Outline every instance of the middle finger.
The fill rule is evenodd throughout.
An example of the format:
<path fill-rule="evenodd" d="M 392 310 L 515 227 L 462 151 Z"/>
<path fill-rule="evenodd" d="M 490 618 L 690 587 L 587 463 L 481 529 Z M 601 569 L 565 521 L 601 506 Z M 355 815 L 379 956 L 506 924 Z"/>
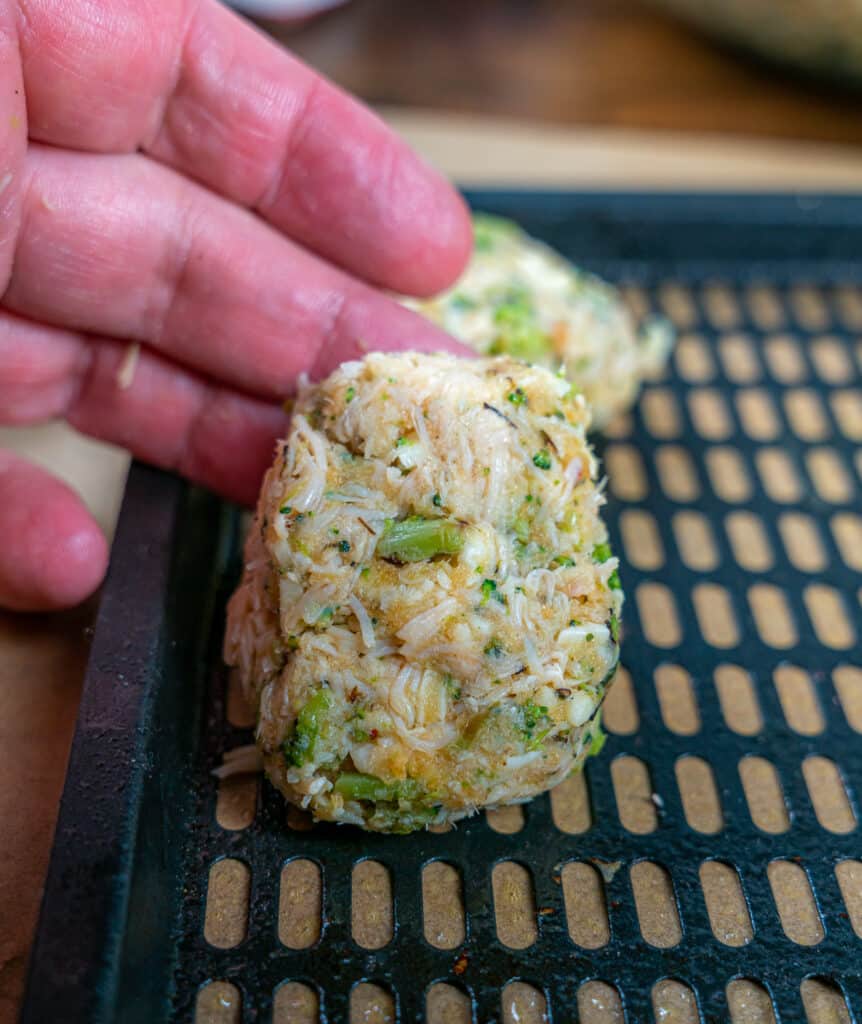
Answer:
<path fill-rule="evenodd" d="M 12 277 L 2 303 L 16 312 L 56 325 L 145 342 L 193 368 L 263 397 L 280 397 L 292 391 L 298 372 L 320 374 L 369 349 L 461 350 L 452 339 L 388 297 L 346 275 L 275 232 L 255 216 L 143 157 L 78 154 L 34 146 L 29 151 L 25 168 L 23 214 Z"/>

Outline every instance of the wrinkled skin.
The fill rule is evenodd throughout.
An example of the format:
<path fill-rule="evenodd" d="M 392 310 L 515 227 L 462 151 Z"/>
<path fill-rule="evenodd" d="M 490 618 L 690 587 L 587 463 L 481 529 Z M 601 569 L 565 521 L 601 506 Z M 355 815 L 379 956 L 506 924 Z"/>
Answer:
<path fill-rule="evenodd" d="M 286 417 L 280 404 L 302 370 L 318 376 L 369 348 L 454 349 L 450 339 L 376 289 L 427 295 L 451 283 L 465 264 L 472 239 L 462 200 L 372 114 L 211 0 L 0 0 L 0 423 L 15 425 L 62 417 L 82 432 L 126 446 L 145 461 L 173 469 L 240 502 L 252 503 Z M 106 568 L 107 544 L 81 502 L 64 484 L 11 454 L 0 452 L 0 603 L 21 610 L 74 605 L 97 587 Z M 132 344 L 141 345 L 131 384 L 119 386 Z"/>

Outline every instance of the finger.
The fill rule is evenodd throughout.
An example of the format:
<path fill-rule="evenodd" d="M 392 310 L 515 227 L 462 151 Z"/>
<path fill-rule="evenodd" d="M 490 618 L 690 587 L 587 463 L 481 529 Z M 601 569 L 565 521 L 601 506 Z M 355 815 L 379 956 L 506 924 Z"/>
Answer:
<path fill-rule="evenodd" d="M 0 118 L 0 295 L 6 286 L 11 268 L 15 242 L 20 224 L 21 190 L 21 173 L 27 137 L 26 109 L 16 29 L 12 8 L 7 4 L 0 4 L 0 107 L 2 114 Z"/>
<path fill-rule="evenodd" d="M 78 496 L 64 484 L 42 470 L 8 452 L 0 450 L 0 533 L 5 541 L 0 546 L 0 606 L 21 611 L 41 611 L 73 606 L 92 594 L 102 581 L 108 562 L 108 547 L 103 535 Z"/>
<path fill-rule="evenodd" d="M 22 423 L 62 417 L 82 432 L 125 447 L 142 460 L 171 469 L 240 503 L 254 505 L 263 474 L 272 460 L 276 440 L 286 434 L 288 418 L 282 407 L 224 389 L 188 372 L 149 351 L 103 339 L 89 338 L 0 313 L 0 422 Z"/>
<path fill-rule="evenodd" d="M 354 280 L 285 239 L 248 212 L 140 156 L 92 156 L 32 146 L 27 156 L 24 213 L 11 281 L 3 304 L 27 317 L 98 334 L 146 342 L 176 360 L 245 391 L 280 399 L 293 390 L 297 374 L 354 357 L 365 348 L 465 351 L 443 332 L 382 294 Z"/>
<path fill-rule="evenodd" d="M 471 232 L 464 204 L 443 178 L 425 164 L 374 115 L 212 0 L 36 0 L 19 0 L 22 16 L 20 26 L 32 136 L 55 145 L 106 152 L 129 151 L 140 148 L 235 201 L 256 210 L 280 230 L 365 279 L 397 291 L 428 295 L 452 282 L 469 256 Z"/>
<path fill-rule="evenodd" d="M 0 309 L 0 425 L 13 426 L 39 422 L 64 417 L 79 394 L 92 360 L 92 348 L 83 336 L 28 321 Z"/>
<path fill-rule="evenodd" d="M 104 342 L 99 345 L 83 389 L 67 416 L 70 423 L 84 433 L 126 447 L 142 460 L 170 469 L 248 507 L 256 502 L 262 477 L 273 459 L 276 440 L 286 434 L 288 417 L 283 408 L 212 385 L 143 350 L 128 386 L 123 386 L 123 365 L 128 356 L 119 344 Z"/>

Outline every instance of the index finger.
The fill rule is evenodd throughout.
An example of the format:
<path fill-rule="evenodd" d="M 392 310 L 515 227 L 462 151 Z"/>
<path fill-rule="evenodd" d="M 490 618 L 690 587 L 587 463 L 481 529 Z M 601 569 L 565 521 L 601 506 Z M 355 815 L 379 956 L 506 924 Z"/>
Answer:
<path fill-rule="evenodd" d="M 102 152 L 141 149 L 235 201 L 257 211 L 281 231 L 370 282 L 409 294 L 430 294 L 452 282 L 468 257 L 471 233 L 465 206 L 453 189 L 369 111 L 214 1 L 210 0 L 19 0 L 19 32 L 32 137 L 56 145 Z"/>

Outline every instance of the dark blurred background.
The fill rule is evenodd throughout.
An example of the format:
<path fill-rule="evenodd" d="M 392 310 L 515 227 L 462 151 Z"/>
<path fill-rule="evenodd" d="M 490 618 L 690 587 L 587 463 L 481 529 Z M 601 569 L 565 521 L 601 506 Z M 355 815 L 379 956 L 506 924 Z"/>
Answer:
<path fill-rule="evenodd" d="M 634 0 L 354 0 L 297 27 L 266 20 L 259 22 L 306 61 L 370 103 L 505 116 L 546 123 L 752 135 L 862 144 L 862 92 L 826 82 L 781 63 L 788 45 L 806 45 L 804 22 L 793 26 L 797 43 L 770 43 L 779 62 L 771 63 L 730 42 L 717 40 L 673 17 Z M 833 77 L 846 79 L 838 57 L 842 30 L 862 39 L 862 7 L 857 0 L 808 0 L 808 7 L 828 23 L 813 65 Z M 767 0 L 735 0 L 734 18 L 741 23 L 750 11 L 754 35 L 768 26 L 763 13 Z M 719 0 L 668 0 L 671 6 L 709 9 L 729 11 Z M 771 0 L 777 12 L 807 6 L 799 1 Z M 858 25 L 846 14 L 855 7 Z M 744 23 L 740 35 L 748 42 Z"/>

